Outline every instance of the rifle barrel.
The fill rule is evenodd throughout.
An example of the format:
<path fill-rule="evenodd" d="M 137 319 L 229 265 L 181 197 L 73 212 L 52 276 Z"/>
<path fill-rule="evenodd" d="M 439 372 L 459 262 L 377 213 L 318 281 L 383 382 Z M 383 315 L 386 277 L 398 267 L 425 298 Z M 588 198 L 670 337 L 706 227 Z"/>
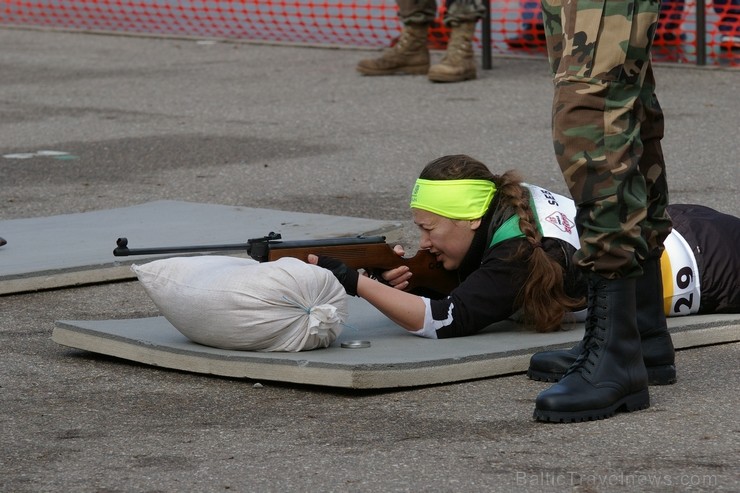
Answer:
<path fill-rule="evenodd" d="M 233 251 L 243 251 L 251 255 L 253 245 L 268 245 L 270 250 L 276 250 L 290 248 L 308 248 L 321 246 L 370 244 L 385 243 L 385 236 L 359 236 L 357 237 L 334 238 L 315 240 L 306 240 L 284 241 L 268 237 L 249 240 L 245 243 L 230 244 L 198 245 L 162 247 L 128 248 L 128 239 L 124 237 L 117 240 L 117 246 L 113 252 L 114 256 L 148 255 L 167 254 L 182 254 L 202 252 Z"/>
<path fill-rule="evenodd" d="M 114 256 L 146 255 L 167 254 L 178 254 L 202 252 L 229 251 L 249 251 L 249 243 L 232 244 L 210 245 L 200 245 L 184 246 L 164 247 L 128 248 L 128 240 L 125 238 L 118 238 L 117 245 L 113 252 Z"/>

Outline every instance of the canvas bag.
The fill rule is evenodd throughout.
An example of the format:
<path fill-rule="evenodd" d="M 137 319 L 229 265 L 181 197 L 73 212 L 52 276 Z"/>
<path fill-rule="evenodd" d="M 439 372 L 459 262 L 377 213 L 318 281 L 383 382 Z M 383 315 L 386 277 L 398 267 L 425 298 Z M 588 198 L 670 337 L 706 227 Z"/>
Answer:
<path fill-rule="evenodd" d="M 338 337 L 347 318 L 347 303 L 345 290 L 330 271 L 294 258 L 282 258 L 276 261 L 260 263 L 251 259 L 225 256 L 205 256 L 168 258 L 131 267 L 149 296 L 164 316 L 175 328 L 192 341 L 205 345 L 225 349 L 295 352 L 327 347 Z"/>

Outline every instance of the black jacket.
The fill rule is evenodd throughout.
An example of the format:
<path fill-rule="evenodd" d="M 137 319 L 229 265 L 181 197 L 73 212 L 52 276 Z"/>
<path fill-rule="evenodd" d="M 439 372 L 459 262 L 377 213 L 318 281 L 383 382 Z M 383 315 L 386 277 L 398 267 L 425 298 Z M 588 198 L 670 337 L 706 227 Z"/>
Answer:
<path fill-rule="evenodd" d="M 461 283 L 447 298 L 430 301 L 432 318 L 442 325 L 436 332 L 438 338 L 458 337 L 473 334 L 496 322 L 510 318 L 520 307 L 516 300 L 528 276 L 528 259 L 532 248 L 526 238 L 512 238 L 490 247 L 491 239 L 496 230 L 515 213 L 513 209 L 502 206 L 495 196 L 488 211 L 475 235 L 471 246 L 458 271 Z M 572 266 L 571 258 L 576 248 L 561 239 L 544 238 L 542 244 L 546 252 L 558 261 L 567 272 L 565 290 L 570 296 L 579 297 L 584 295 L 585 283 L 580 272 Z M 522 258 L 514 259 L 520 247 L 525 250 Z"/>

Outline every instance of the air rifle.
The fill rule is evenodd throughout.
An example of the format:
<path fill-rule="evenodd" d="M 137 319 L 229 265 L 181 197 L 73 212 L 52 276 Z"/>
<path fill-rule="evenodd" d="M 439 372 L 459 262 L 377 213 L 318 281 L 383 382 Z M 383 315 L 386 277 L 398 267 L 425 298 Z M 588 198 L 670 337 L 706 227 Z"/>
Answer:
<path fill-rule="evenodd" d="M 252 258 L 260 262 L 273 261 L 283 257 L 291 257 L 306 261 L 309 254 L 324 255 L 342 261 L 349 267 L 356 269 L 362 269 L 379 279 L 382 272 L 404 265 L 408 266 L 413 274 L 410 280 L 408 289 L 412 291 L 419 288 L 431 290 L 446 295 L 459 284 L 456 272 L 447 271 L 428 250 L 419 250 L 414 257 L 400 257 L 385 240 L 384 236 L 364 236 L 310 240 L 284 241 L 279 233 L 270 232 L 266 237 L 250 239 L 245 243 L 232 244 L 142 248 L 128 249 L 128 238 L 117 238 L 117 246 L 113 252 L 114 256 L 173 254 L 188 254 L 201 252 L 244 251 Z"/>

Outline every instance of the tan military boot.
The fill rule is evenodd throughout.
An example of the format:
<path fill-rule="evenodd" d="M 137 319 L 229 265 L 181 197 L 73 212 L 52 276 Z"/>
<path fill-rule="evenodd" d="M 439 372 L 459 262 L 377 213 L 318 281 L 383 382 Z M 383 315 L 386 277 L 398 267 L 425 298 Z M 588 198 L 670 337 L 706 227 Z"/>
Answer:
<path fill-rule="evenodd" d="M 374 59 L 365 59 L 360 61 L 357 66 L 357 70 L 364 75 L 388 75 L 401 73 L 412 74 L 426 74 L 429 69 L 429 51 L 427 47 L 428 25 L 405 25 L 396 45 L 384 51 L 381 57 Z"/>
<path fill-rule="evenodd" d="M 431 81 L 438 82 L 454 82 L 463 81 L 476 78 L 477 76 L 472 43 L 476 25 L 475 21 L 454 26 L 451 31 L 446 52 L 441 62 L 430 67 L 428 73 L 428 77 Z"/>

